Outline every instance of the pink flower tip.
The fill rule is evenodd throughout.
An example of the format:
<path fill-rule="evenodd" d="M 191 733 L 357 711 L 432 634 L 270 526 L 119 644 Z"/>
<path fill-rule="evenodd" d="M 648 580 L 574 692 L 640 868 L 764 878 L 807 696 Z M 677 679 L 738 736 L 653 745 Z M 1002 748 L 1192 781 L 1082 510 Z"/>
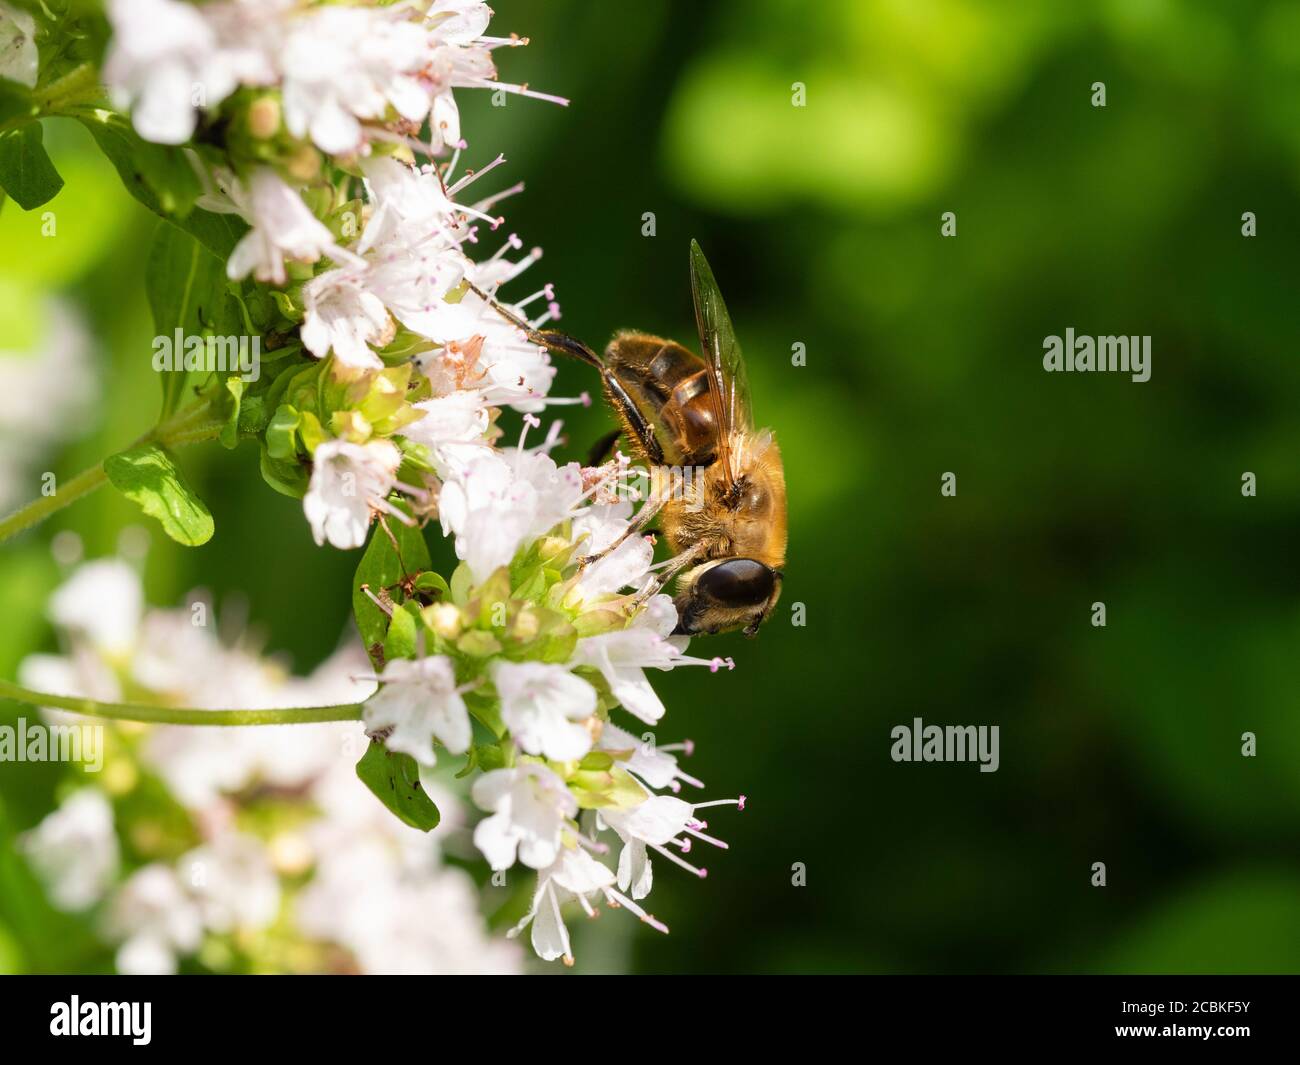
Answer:
<path fill-rule="evenodd" d="M 592 400 L 590 395 L 587 391 L 583 391 L 580 395 L 580 400 L 583 407 L 589 408 L 592 404 Z"/>
<path fill-rule="evenodd" d="M 683 752 L 685 756 L 689 757 L 694 754 L 695 749 L 694 740 L 687 738 L 689 739 L 684 740 L 684 747 Z"/>
<path fill-rule="evenodd" d="M 745 795 L 741 794 L 738 799 L 737 808 L 738 806 L 738 811 L 744 812 L 747 799 Z"/>

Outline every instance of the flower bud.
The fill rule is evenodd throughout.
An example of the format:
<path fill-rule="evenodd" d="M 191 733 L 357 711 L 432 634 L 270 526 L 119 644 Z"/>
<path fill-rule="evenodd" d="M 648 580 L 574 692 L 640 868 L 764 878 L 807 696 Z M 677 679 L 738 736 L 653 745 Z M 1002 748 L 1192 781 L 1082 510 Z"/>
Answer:
<path fill-rule="evenodd" d="M 248 110 L 248 128 L 253 137 L 260 139 L 269 139 L 275 135 L 280 128 L 281 112 L 279 100 L 273 95 L 264 95 L 253 101 Z"/>
<path fill-rule="evenodd" d="M 455 606 L 449 603 L 434 603 L 422 610 L 422 616 L 435 634 L 447 640 L 455 640 L 460 634 L 463 628 L 460 610 Z"/>

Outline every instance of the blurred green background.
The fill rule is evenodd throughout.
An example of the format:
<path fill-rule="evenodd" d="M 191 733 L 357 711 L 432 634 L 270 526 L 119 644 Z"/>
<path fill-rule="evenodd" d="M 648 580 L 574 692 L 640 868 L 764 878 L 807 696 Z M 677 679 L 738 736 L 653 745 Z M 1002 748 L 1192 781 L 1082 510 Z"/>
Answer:
<path fill-rule="evenodd" d="M 653 902 L 671 937 L 610 917 L 580 931 L 577 972 L 1294 971 L 1300 968 L 1300 576 L 1300 382 L 1292 259 L 1300 232 L 1300 4 L 1122 0 L 1107 3 L 797 0 L 607 4 L 495 0 L 494 30 L 532 37 L 531 48 L 498 54 L 503 78 L 573 98 L 571 108 L 460 92 L 471 166 L 506 152 L 501 184 L 523 178 L 528 191 L 505 204 L 509 228 L 547 252 L 528 280 L 556 282 L 568 331 L 600 345 L 615 328 L 634 327 L 693 341 L 686 247 L 695 236 L 709 255 L 746 352 L 758 421 L 778 431 L 790 488 L 790 550 L 782 608 L 757 641 L 716 637 L 708 649 L 737 658 L 732 674 L 685 671 L 654 678 L 669 707 L 659 738 L 692 737 L 709 797 L 746 792 L 746 813 L 715 812 L 711 829 L 732 843 L 701 884 L 660 863 Z M 79 304 L 93 335 L 101 401 L 43 466 L 67 476 L 138 435 L 158 408 L 142 269 L 153 220 L 129 198 L 81 128 L 47 122 L 46 141 L 68 185 L 55 201 L 57 240 L 10 203 L 0 215 L 0 347 L 18 347 L 35 301 L 54 291 Z M 146 570 L 150 601 L 170 605 L 195 585 L 247 602 L 250 617 L 303 671 L 327 655 L 346 624 L 354 554 L 315 548 L 299 507 L 260 482 L 255 447 L 187 451 L 182 460 L 218 524 L 210 544 L 186 551 L 155 532 Z M 60 528 L 78 531 L 92 556 L 111 552 L 134 507 L 104 490 L 0 551 L 0 673 L 11 678 L 22 655 L 52 645 L 42 605 L 57 576 L 48 541 Z M 1043 373 L 1042 339 L 1069 327 L 1081 334 L 1151 334 L 1152 379 Z M 890 728 L 912 721 L 1001 726 L 1001 770 L 890 761 Z M 29 827 L 51 808 L 55 776 L 5 769 L 0 781 L 7 833 Z M 572 459 L 612 423 L 603 411 L 563 408 Z M 561 365 L 556 395 L 595 390 L 583 366 Z M 0 892 L 22 875 L 9 853 L 0 860 Z M 940 237 L 942 212 L 957 213 L 957 237 Z M 943 472 L 957 473 L 958 496 L 940 497 Z M 1258 475 L 1258 497 L 1242 498 L 1242 472 Z M 1245 730 L 1258 734 L 1258 757 L 1240 755 Z M 1107 863 L 1108 887 L 1090 886 L 1095 861 Z M 1107 627 L 1090 625 L 1093 602 L 1107 603 Z M 1242 237 L 1242 212 L 1257 214 L 1258 236 Z M 1095 81 L 1106 83 L 1107 107 L 1090 104 Z M 791 106 L 792 83 L 806 85 L 806 107 Z M 642 237 L 643 213 L 655 212 L 656 236 Z M 806 344 L 807 366 L 791 365 L 793 344 Z"/>

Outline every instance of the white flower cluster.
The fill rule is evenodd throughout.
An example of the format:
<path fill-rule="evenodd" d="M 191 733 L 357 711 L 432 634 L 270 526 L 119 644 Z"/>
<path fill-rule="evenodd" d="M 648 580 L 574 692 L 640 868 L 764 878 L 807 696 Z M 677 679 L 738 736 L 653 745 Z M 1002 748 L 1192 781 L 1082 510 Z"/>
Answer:
<path fill-rule="evenodd" d="M 416 126 L 429 118 L 435 150 L 460 144 L 459 114 L 452 90 L 459 87 L 486 87 L 537 96 L 522 86 L 499 83 L 490 51 L 524 41 L 484 36 L 492 12 L 480 0 L 439 0 L 390 4 L 304 4 L 296 0 L 220 0 L 196 5 L 179 0 L 109 0 L 113 37 L 103 74 L 119 107 L 131 110 L 136 132 L 155 143 L 182 144 L 194 135 L 199 113 L 212 111 L 241 86 L 280 88 L 286 126 L 295 137 L 308 137 L 323 152 L 337 156 L 361 151 L 370 133 L 397 118 Z"/>
<path fill-rule="evenodd" d="M 374 973 L 517 972 L 518 953 L 485 933 L 477 891 L 469 875 L 441 861 L 442 845 L 454 834 L 464 835 L 458 798 L 432 779 L 425 781 L 445 815 L 437 831 L 427 835 L 398 822 L 370 795 L 353 770 L 366 741 L 356 723 L 329 725 L 240 728 L 165 726 L 114 737 L 114 753 L 90 786 L 79 787 L 23 839 L 23 852 L 47 885 L 53 903 L 70 911 L 93 911 L 104 937 L 117 945 L 117 969 L 129 973 L 174 971 L 180 959 L 198 955 L 212 938 L 236 935 L 247 944 L 272 927 L 324 950 L 346 950 L 346 967 Z M 114 559 L 85 563 L 53 594 L 48 613 L 65 638 L 67 654 L 30 656 L 21 664 L 21 680 L 53 693 L 116 700 L 125 687 L 180 706 L 252 708 L 354 701 L 368 695 L 374 684 L 353 679 L 364 667 L 365 657 L 353 639 L 307 677 L 296 677 L 246 648 L 223 644 L 201 599 L 177 611 L 145 608 L 138 576 L 128 563 Z M 119 838 L 130 827 L 115 823 L 114 800 L 135 789 L 143 772 L 156 772 L 199 827 L 202 840 L 173 859 L 156 857 L 126 874 Z M 259 836 L 241 825 L 248 800 L 268 795 L 291 813 L 285 828 Z M 51 720 L 71 720 L 59 711 L 45 711 Z"/>
<path fill-rule="evenodd" d="M 473 727 L 467 700 L 490 690 L 512 764 L 489 770 L 475 780 L 471 797 L 489 816 L 478 824 L 473 840 L 494 870 L 507 870 L 517 862 L 538 872 L 538 884 L 530 909 L 512 936 L 532 922 L 532 943 L 539 957 L 572 961 L 572 946 L 558 907 L 574 899 L 590 914 L 599 898 L 628 910 L 660 931 L 668 930 L 640 905 L 652 886 L 650 851 L 697 876 L 706 872 L 683 857 L 696 841 L 721 846 L 697 811 L 745 799 L 690 803 L 676 795 L 682 784 L 703 785 L 678 767 L 677 754 L 690 744 L 656 746 L 650 734 L 641 739 L 612 722 L 610 711 L 617 704 L 645 725 L 657 725 L 666 711 L 644 671 L 690 665 L 730 669 L 731 661 L 687 656 L 684 638 L 670 635 L 678 618 L 670 596 L 654 593 L 652 550 L 648 537 L 628 536 L 632 505 L 626 501 L 598 501 L 618 470 L 557 466 L 544 449 L 528 450 L 521 447 L 478 455 L 462 477 L 444 485 L 441 512 L 469 581 L 462 593 L 425 609 L 435 640 L 434 653 L 390 661 L 376 677 L 382 687 L 364 706 L 369 733 L 428 767 L 436 764 L 435 746 L 457 756 L 470 750 Z M 500 593 L 507 569 L 541 553 L 549 556 L 551 576 L 526 593 L 515 587 L 508 608 L 516 618 L 492 629 L 472 629 L 482 601 Z M 562 661 L 531 661 L 530 635 L 556 622 L 580 634 Z M 582 551 L 618 543 L 619 547 L 591 566 L 570 561 Z M 622 843 L 615 869 L 599 860 L 610 848 L 600 835 L 608 830 Z"/>
<path fill-rule="evenodd" d="M 402 329 L 422 343 L 417 366 L 425 384 L 385 380 L 384 386 L 418 392 L 419 398 L 391 416 L 386 427 L 352 416 L 339 421 L 334 410 L 313 412 L 322 432 L 301 439 L 314 473 L 303 505 L 317 542 L 347 549 L 362 545 L 375 512 L 397 515 L 385 501 L 391 491 L 406 489 L 419 501 L 491 442 L 493 408 L 540 411 L 554 375 L 549 356 L 468 287 L 494 292 L 540 257 L 540 248 L 511 260 L 524 245 L 514 234 L 486 261 L 476 262 L 465 253 L 484 227 L 500 227 L 492 206 L 521 186 L 465 204 L 455 198 L 503 158 L 450 184 L 455 158 L 445 168 L 399 161 L 463 146 L 453 88 L 479 86 L 552 98 L 497 81 L 490 51 L 522 40 L 484 36 L 491 11 L 483 3 L 461 0 L 389 5 L 305 5 L 279 0 L 227 0 L 196 5 L 173 0 L 120 0 L 109 7 L 115 35 L 104 73 L 121 106 L 130 106 L 137 131 L 148 140 L 182 144 L 194 134 L 197 110 L 214 109 L 240 85 L 277 89 L 285 127 L 361 178 L 365 198 L 336 233 L 309 205 L 303 190 L 319 192 L 319 182 L 285 180 L 292 167 L 251 164 L 239 172 L 189 153 L 207 188 L 198 206 L 240 216 L 250 226 L 226 262 L 228 277 L 293 287 L 303 347 L 315 357 L 331 360 L 331 376 L 353 381 L 385 370 L 380 353 Z M 398 481 L 399 436 L 427 450 L 432 466 L 411 487 Z M 529 323 L 536 327 L 559 313 L 550 285 L 509 308 L 523 319 L 526 305 L 544 296 L 546 311 Z M 412 135 L 429 118 L 427 142 Z"/>
<path fill-rule="evenodd" d="M 486 169 L 448 189 L 433 167 L 412 168 L 385 156 L 362 162 L 372 214 L 358 241 L 346 252 L 351 261 L 314 277 L 303 286 L 303 344 L 317 357 L 329 355 L 349 374 L 383 370 L 384 364 L 374 350 L 393 337 L 395 321 L 433 346 L 415 362 L 426 398 L 414 400 L 394 435 L 424 448 L 438 484 L 466 481 L 472 464 L 490 455 L 496 434 L 494 409 L 505 406 L 521 411 L 541 410 L 555 372 L 548 355 L 463 282 L 493 291 L 536 261 L 538 250 L 512 262 L 504 253 L 522 246 L 512 235 L 493 258 L 477 264 L 462 253 L 461 245 L 474 237 L 478 227 L 470 224 L 490 203 L 468 208 L 453 202 L 450 196 Z M 406 491 L 419 502 L 428 489 L 401 484 L 397 473 L 403 454 L 391 438 L 374 435 L 363 441 L 337 437 L 318 443 L 313 452 L 313 478 L 303 506 L 318 542 L 348 549 L 362 544 L 374 512 L 394 513 L 383 501 L 393 490 Z M 548 310 L 530 324 L 538 327 L 558 311 L 549 286 L 509 307 L 523 319 L 528 303 L 546 297 Z M 439 508 L 445 513 L 464 493 L 443 492 Z"/>
<path fill-rule="evenodd" d="M 364 707 L 367 732 L 394 753 L 431 768 L 438 747 L 486 771 L 472 784 L 472 798 L 489 816 L 476 827 L 473 840 L 495 871 L 520 863 L 538 872 L 538 886 L 523 922 L 540 957 L 573 959 L 559 906 L 573 900 L 589 913 L 602 897 L 666 931 L 640 904 L 651 888 L 651 852 L 701 877 L 705 872 L 683 857 L 698 841 L 721 846 L 693 804 L 671 793 L 693 780 L 678 769 L 675 750 L 625 732 L 610 719 L 617 706 L 651 727 L 665 714 L 644 670 L 731 663 L 687 657 L 671 598 L 659 593 L 650 537 L 632 535 L 632 504 L 610 489 L 624 467 L 585 468 L 552 460 L 558 423 L 539 447 L 525 442 L 548 398 L 554 374 L 547 352 L 528 335 L 560 314 L 550 284 L 511 304 L 495 305 L 497 291 L 538 258 L 513 234 L 485 261 L 469 257 L 483 230 L 500 227 L 494 204 L 515 189 L 471 201 L 464 190 L 503 159 L 456 180 L 449 165 L 414 163 L 461 144 L 453 87 L 470 86 L 526 91 L 496 82 L 490 50 L 518 40 L 484 37 L 490 13 L 484 4 L 460 0 L 384 5 L 122 0 L 111 7 L 116 37 L 105 72 L 144 137 L 173 144 L 191 138 L 198 112 L 215 108 L 242 84 L 279 94 L 273 122 L 326 155 L 328 180 L 313 186 L 290 163 L 228 166 L 193 156 L 209 187 L 199 206 L 240 215 L 251 227 L 228 258 L 227 275 L 282 286 L 305 350 L 318 360 L 277 389 L 264 458 L 285 463 L 287 483 L 311 462 L 302 504 L 317 543 L 345 549 L 363 546 L 376 517 L 411 526 L 436 516 L 462 564 L 440 588 L 366 589 L 392 620 L 387 657 L 375 652 L 379 690 Z M 525 428 L 515 448 L 499 448 L 501 409 L 523 413 Z M 616 867 L 600 860 L 610 850 L 602 832 L 621 845 Z M 368 928 L 375 915 L 355 914 L 344 923 Z M 337 900 L 347 899 L 348 871 L 341 869 Z M 400 641 L 399 626 L 416 631 L 414 643 Z M 365 198 L 350 198 L 359 176 Z"/>

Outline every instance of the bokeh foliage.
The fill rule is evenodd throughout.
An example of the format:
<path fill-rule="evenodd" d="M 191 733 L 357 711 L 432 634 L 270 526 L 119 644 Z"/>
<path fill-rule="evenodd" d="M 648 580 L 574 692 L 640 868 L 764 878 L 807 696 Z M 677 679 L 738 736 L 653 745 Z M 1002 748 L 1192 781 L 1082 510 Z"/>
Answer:
<path fill-rule="evenodd" d="M 660 862 L 654 900 L 668 939 L 610 917 L 578 940 L 579 971 L 1295 971 L 1300 965 L 1300 585 L 1291 557 L 1300 531 L 1300 384 L 1291 259 L 1300 229 L 1300 18 L 1288 2 L 1023 3 L 749 0 L 621 4 L 498 2 L 496 26 L 532 37 L 532 48 L 500 55 L 508 78 L 573 98 L 570 109 L 462 93 L 472 166 L 503 150 L 527 193 L 506 203 L 509 228 L 547 251 L 529 278 L 557 283 L 567 330 L 596 344 L 620 326 L 691 339 L 686 244 L 695 236 L 709 254 L 747 354 L 758 420 L 777 429 L 790 483 L 790 553 L 782 610 L 756 642 L 718 637 L 712 648 L 738 661 L 732 674 L 656 677 L 669 709 L 660 739 L 691 735 L 710 796 L 746 792 L 746 813 L 715 812 L 712 829 L 733 844 L 698 884 Z M 0 214 L 0 346 L 18 347 L 40 293 L 57 290 L 80 304 L 96 340 L 103 404 L 52 466 L 65 476 L 135 438 L 158 410 L 142 278 L 152 222 L 73 123 L 46 122 L 46 143 L 67 185 L 56 199 L 57 239 L 11 203 Z M 181 461 L 217 521 L 211 542 L 186 551 L 154 532 L 146 573 L 150 600 L 169 604 L 197 585 L 242 608 L 302 670 L 324 658 L 345 627 L 354 556 L 314 547 L 299 507 L 260 482 L 255 448 L 187 450 Z M 57 574 L 47 543 L 60 528 L 77 530 L 91 555 L 112 552 L 135 507 L 105 490 L 0 551 L 0 670 L 53 641 L 41 605 Z M 95 957 L 43 905 L 9 850 L 0 855 L 0 966 L 58 969 Z M 1153 336 L 1152 380 L 1042 373 L 1042 338 L 1065 330 Z M 1001 769 L 891 763 L 889 729 L 916 716 L 928 723 L 1001 725 Z M 30 826 L 54 803 L 59 769 L 0 767 L 0 837 Z M 572 459 L 611 423 L 603 411 L 563 408 Z M 563 365 L 556 393 L 595 390 L 584 367 Z M 958 237 L 939 237 L 941 212 L 957 212 Z M 958 473 L 958 497 L 940 498 L 942 472 Z M 1107 862 L 1109 886 L 1089 886 L 1092 862 Z M 1089 625 L 1092 602 L 1108 604 L 1107 628 Z M 1258 758 L 1240 756 L 1245 730 L 1259 735 Z M 1258 215 L 1259 236 L 1241 237 L 1241 212 Z M 1258 474 L 1259 497 L 1242 498 L 1240 476 Z M 1092 82 L 1106 82 L 1107 107 L 1090 106 Z M 807 107 L 791 107 L 791 83 L 807 85 Z M 792 604 L 806 604 L 807 626 L 789 625 Z M 808 366 L 791 366 L 792 344 L 807 345 Z M 657 236 L 641 236 L 644 212 L 655 212 Z M 449 551 L 431 535 L 435 564 Z"/>

